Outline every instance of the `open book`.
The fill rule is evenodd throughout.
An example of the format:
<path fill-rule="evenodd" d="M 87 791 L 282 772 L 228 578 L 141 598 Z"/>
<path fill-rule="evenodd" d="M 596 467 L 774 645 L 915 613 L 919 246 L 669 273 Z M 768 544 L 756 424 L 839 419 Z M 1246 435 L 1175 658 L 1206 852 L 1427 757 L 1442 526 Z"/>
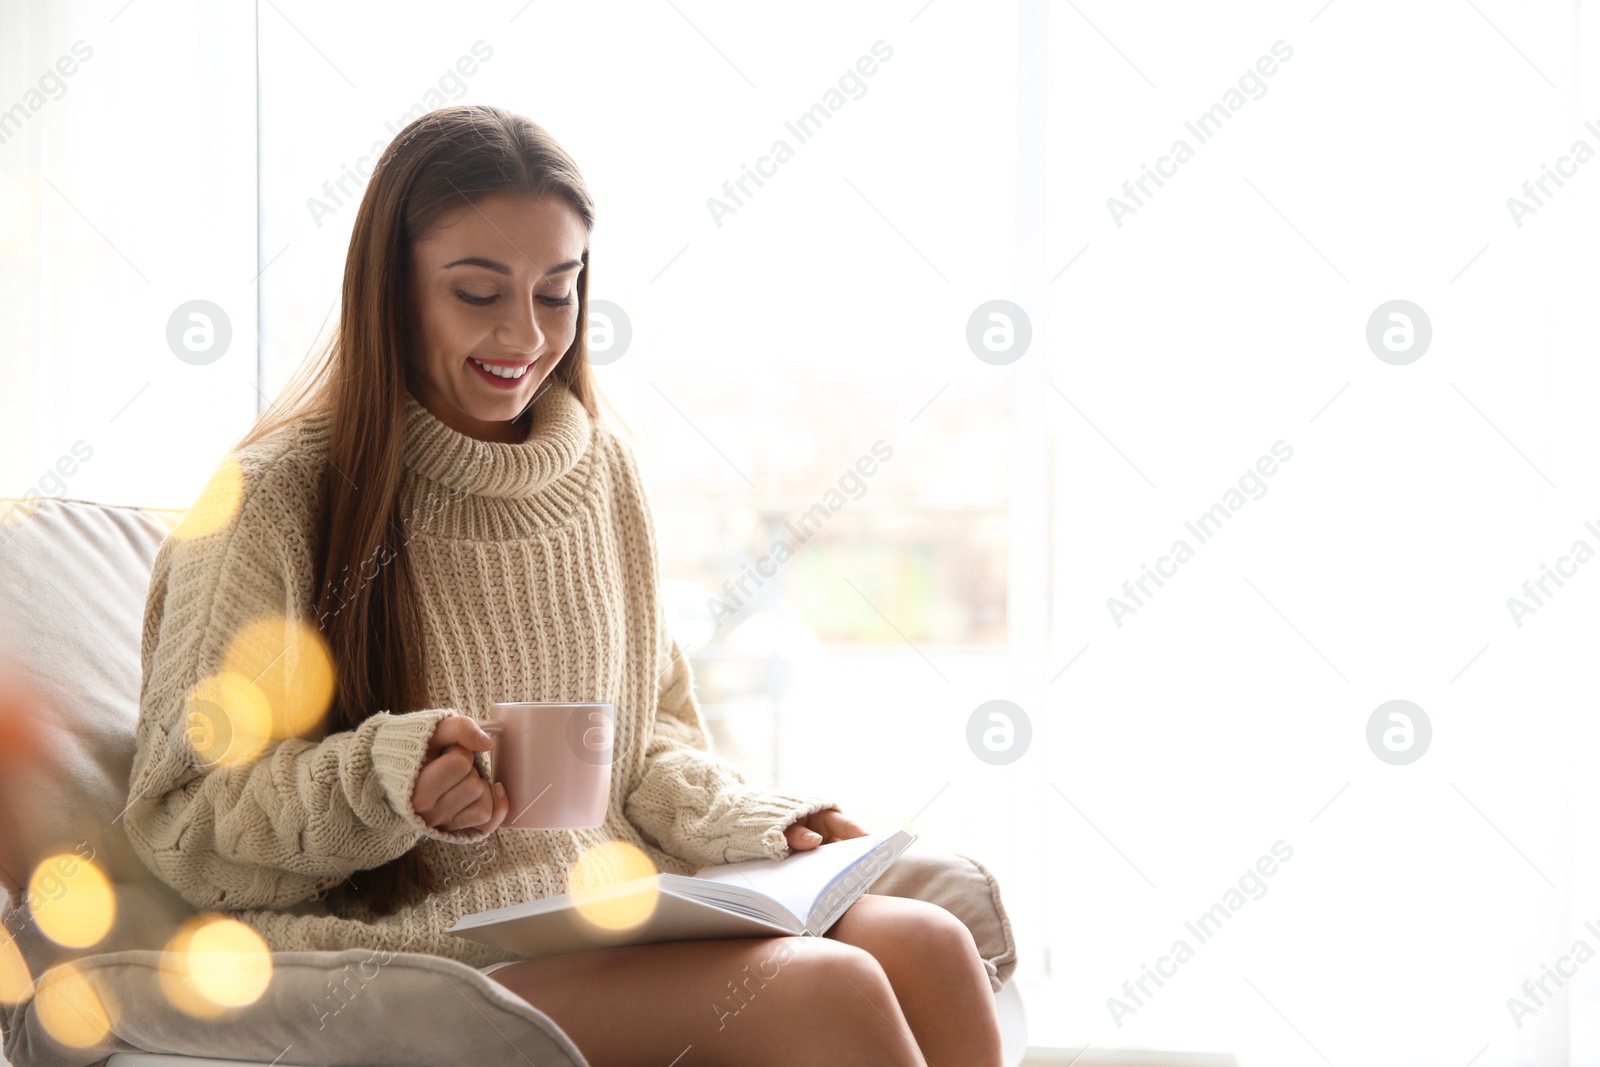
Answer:
<path fill-rule="evenodd" d="M 683 940 L 790 935 L 823 935 L 917 837 L 901 830 L 826 843 L 810 850 L 792 852 L 782 860 L 758 859 L 704 868 L 693 876 L 659 873 L 583 894 L 581 905 L 568 893 L 463 916 L 447 932 L 532 958 L 598 947 Z M 633 921 L 617 929 L 611 917 L 623 914 Z"/>

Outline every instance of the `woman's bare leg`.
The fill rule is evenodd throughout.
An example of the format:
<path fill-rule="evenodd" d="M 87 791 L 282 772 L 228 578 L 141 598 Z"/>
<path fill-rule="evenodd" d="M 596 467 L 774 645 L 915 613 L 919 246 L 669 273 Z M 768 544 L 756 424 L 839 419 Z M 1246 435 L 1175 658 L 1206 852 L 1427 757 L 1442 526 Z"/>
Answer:
<path fill-rule="evenodd" d="M 884 970 L 911 1030 L 930 1067 L 1002 1067 L 1002 1050 L 995 998 L 984 965 L 968 928 L 943 907 L 916 899 L 865 894 L 846 912 L 825 936 L 868 950 Z"/>
<path fill-rule="evenodd" d="M 595 1067 L 813 1067 L 927 1067 L 883 969 L 867 951 L 829 938 L 778 937 L 677 942 L 590 950 L 516 963 L 489 975 L 554 1019 Z"/>

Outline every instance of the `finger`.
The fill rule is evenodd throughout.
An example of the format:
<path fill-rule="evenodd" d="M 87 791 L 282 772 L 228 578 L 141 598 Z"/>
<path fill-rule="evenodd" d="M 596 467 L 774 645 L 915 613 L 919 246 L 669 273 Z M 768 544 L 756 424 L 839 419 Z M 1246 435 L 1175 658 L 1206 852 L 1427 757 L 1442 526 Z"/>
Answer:
<path fill-rule="evenodd" d="M 467 719 L 463 721 L 471 725 L 461 727 L 464 733 L 458 743 L 462 744 L 471 750 L 477 752 L 487 752 L 495 746 L 495 738 L 473 720 Z"/>
<path fill-rule="evenodd" d="M 801 820 L 801 824 L 819 835 L 823 844 L 833 839 L 831 826 L 828 816 L 837 809 L 826 809 L 822 811 L 810 813 Z"/>
<path fill-rule="evenodd" d="M 488 784 L 475 774 L 462 781 L 442 797 L 435 810 L 444 815 L 437 828 L 455 830 L 474 826 L 488 817 L 492 809 L 492 796 Z"/>
<path fill-rule="evenodd" d="M 440 816 L 438 827 L 444 829 L 456 829 L 458 823 L 466 813 L 468 808 L 487 790 L 487 784 L 473 774 L 462 780 L 443 795 L 435 807 L 435 812 Z"/>
<path fill-rule="evenodd" d="M 455 830 L 479 828 L 492 817 L 496 798 L 491 785 L 479 779 L 478 785 L 480 790 L 478 797 L 466 805 L 458 815 L 447 824 L 448 829 Z"/>
<path fill-rule="evenodd" d="M 492 748 L 494 744 L 493 738 L 475 721 L 465 716 L 458 715 L 446 720 L 450 725 L 450 735 L 456 744 L 462 745 L 473 751 L 486 751 Z"/>
<path fill-rule="evenodd" d="M 414 806 L 419 810 L 435 806 L 441 796 L 467 776 L 474 773 L 472 754 L 460 746 L 452 746 L 438 757 L 423 766 L 414 789 Z"/>
<path fill-rule="evenodd" d="M 829 843 L 842 839 L 839 833 L 841 827 L 832 818 L 833 809 L 828 809 L 822 812 L 812 813 L 805 821 L 807 826 L 822 836 L 822 843 Z"/>
<path fill-rule="evenodd" d="M 822 837 L 802 822 L 797 822 L 786 829 L 785 834 L 791 848 L 795 850 L 808 850 L 816 847 L 822 843 Z"/>
<path fill-rule="evenodd" d="M 868 835 L 867 831 L 857 823 L 836 809 L 828 809 L 817 814 L 823 816 L 824 827 L 821 831 L 825 839 L 844 840 Z"/>
<path fill-rule="evenodd" d="M 441 797 L 474 771 L 471 755 L 457 745 L 423 766 L 415 786 L 412 799 L 413 807 L 419 814 L 426 810 L 433 811 Z"/>
<path fill-rule="evenodd" d="M 428 747 L 428 756 L 432 756 L 454 745 L 462 745 L 474 751 L 486 751 L 494 745 L 489 735 L 472 718 L 462 715 L 450 715 L 440 720 L 431 736 Z"/>
<path fill-rule="evenodd" d="M 431 759 L 442 751 L 457 743 L 457 739 L 461 730 L 460 716 L 446 716 L 437 723 L 428 743 L 425 754 L 425 759 Z"/>
<path fill-rule="evenodd" d="M 503 783 L 493 783 L 492 790 L 494 798 L 491 816 L 481 827 L 485 834 L 491 833 L 499 828 L 507 817 L 509 812 L 509 798 L 505 791 Z"/>
<path fill-rule="evenodd" d="M 495 798 L 492 791 L 492 787 L 485 783 L 479 798 L 464 808 L 458 816 L 444 824 L 442 828 L 451 831 L 460 831 L 476 829 L 488 832 L 485 826 L 493 816 Z"/>

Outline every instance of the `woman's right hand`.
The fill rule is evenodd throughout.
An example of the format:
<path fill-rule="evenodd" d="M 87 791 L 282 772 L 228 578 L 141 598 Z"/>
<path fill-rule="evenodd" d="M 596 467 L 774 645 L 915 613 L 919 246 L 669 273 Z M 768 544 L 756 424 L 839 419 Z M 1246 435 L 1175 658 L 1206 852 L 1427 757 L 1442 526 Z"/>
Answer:
<path fill-rule="evenodd" d="M 492 749 L 494 741 L 472 718 L 462 715 L 450 715 L 441 719 L 430 739 L 412 797 L 413 809 L 429 827 L 449 831 L 479 828 L 487 835 L 497 829 L 507 816 L 509 803 L 502 783 L 491 785 L 476 771 L 472 754 Z"/>

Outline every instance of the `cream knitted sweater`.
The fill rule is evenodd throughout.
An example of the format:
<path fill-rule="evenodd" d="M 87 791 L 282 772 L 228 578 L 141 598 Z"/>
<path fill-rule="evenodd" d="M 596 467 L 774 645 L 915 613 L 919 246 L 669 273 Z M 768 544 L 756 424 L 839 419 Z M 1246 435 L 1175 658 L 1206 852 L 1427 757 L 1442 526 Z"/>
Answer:
<path fill-rule="evenodd" d="M 198 908 L 225 910 L 258 930 L 273 950 L 363 948 L 434 953 L 475 965 L 516 957 L 443 932 L 461 915 L 565 892 L 568 870 L 585 848 L 610 839 L 633 842 L 665 872 L 692 873 L 702 865 L 788 854 L 783 828 L 833 800 L 753 789 L 734 766 L 710 751 L 688 663 L 665 624 L 653 521 L 630 445 L 587 411 L 565 385 L 552 379 L 536 399 L 532 435 L 521 444 L 483 442 L 450 429 L 406 393 L 402 523 L 427 639 L 427 699 L 422 710 L 379 708 L 356 729 L 274 742 L 254 761 L 231 767 L 199 760 L 185 737 L 188 697 L 198 681 L 219 671 L 230 636 L 262 616 L 315 618 L 311 543 L 322 477 L 339 477 L 327 460 L 327 416 L 313 415 L 237 453 L 244 490 L 234 517 L 209 535 L 165 540 L 156 556 L 143 627 L 141 711 L 125 826 L 142 862 Z M 426 827 L 409 804 L 427 742 L 442 717 L 459 714 L 485 720 L 494 701 L 611 700 L 617 711 L 610 807 L 603 827 L 580 830 L 441 831 Z M 443 887 L 426 899 L 382 918 L 359 906 L 338 911 L 327 891 L 358 869 L 376 867 L 419 844 Z"/>

